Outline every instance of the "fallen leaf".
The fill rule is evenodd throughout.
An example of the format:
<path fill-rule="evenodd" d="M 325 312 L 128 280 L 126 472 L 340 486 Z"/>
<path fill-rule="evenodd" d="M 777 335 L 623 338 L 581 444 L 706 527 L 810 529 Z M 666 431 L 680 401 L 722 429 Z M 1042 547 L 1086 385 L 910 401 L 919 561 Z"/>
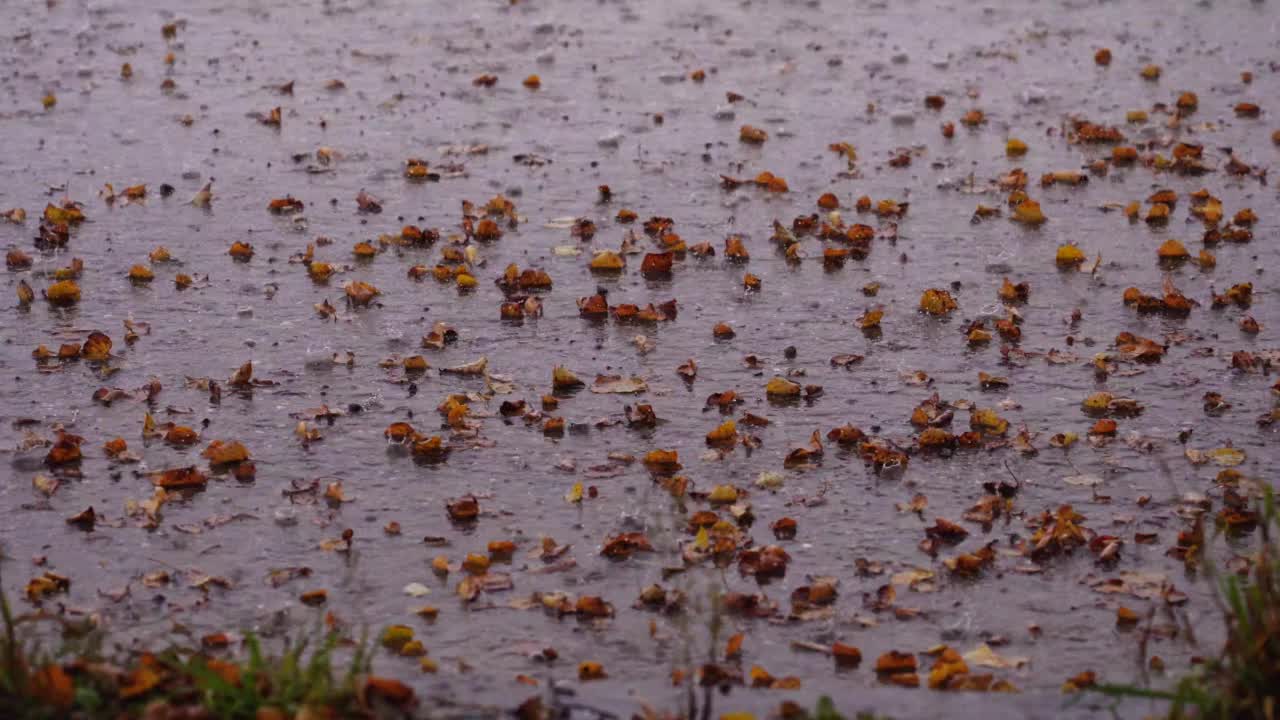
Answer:
<path fill-rule="evenodd" d="M 602 394 L 614 393 L 623 394 L 631 394 L 645 392 L 648 388 L 644 380 L 638 377 L 624 378 L 620 376 L 598 375 L 590 388 L 591 392 Z"/>

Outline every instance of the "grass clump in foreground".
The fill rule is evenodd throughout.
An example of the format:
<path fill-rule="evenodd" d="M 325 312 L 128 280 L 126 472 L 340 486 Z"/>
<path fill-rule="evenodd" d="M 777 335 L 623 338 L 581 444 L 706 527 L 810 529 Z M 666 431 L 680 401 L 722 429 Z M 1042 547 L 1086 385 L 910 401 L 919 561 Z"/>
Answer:
<path fill-rule="evenodd" d="M 1099 692 L 1117 698 L 1150 698 L 1171 701 L 1168 718 L 1175 720 L 1280 720 L 1280 534 L 1280 513 L 1277 509 L 1273 489 L 1266 487 L 1257 512 L 1261 536 L 1260 549 L 1245 577 L 1230 574 L 1217 579 L 1218 601 L 1226 627 L 1226 641 L 1218 656 L 1210 658 L 1169 690 L 1156 690 L 1128 685 L 1105 685 L 1095 688 Z M 1206 561 L 1206 568 L 1211 578 L 1217 577 Z"/>
<path fill-rule="evenodd" d="M 342 641 L 332 632 L 318 642 L 302 641 L 286 644 L 278 654 L 266 655 L 257 636 L 246 636 L 240 658 L 219 659 L 200 652 L 176 648 L 159 653 L 136 653 L 110 658 L 101 653 L 99 633 L 43 613 L 15 616 L 4 594 L 0 592 L 0 717 L 10 720 L 42 720 L 48 718 L 140 718 L 162 720 L 216 718 L 265 720 L 405 717 L 417 703 L 413 690 L 399 681 L 370 675 L 370 661 L 363 644 L 355 645 L 348 664 L 338 668 L 334 655 Z M 55 653 L 46 652 L 35 639 L 37 622 L 52 622 L 60 626 L 64 645 Z"/>

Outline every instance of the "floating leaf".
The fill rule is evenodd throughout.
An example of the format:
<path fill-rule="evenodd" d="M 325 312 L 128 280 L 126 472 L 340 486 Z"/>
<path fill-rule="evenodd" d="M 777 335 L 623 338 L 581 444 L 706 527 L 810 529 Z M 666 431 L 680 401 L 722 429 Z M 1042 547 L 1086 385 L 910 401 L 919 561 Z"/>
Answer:
<path fill-rule="evenodd" d="M 615 393 L 622 394 L 631 394 L 645 392 L 648 388 L 644 380 L 638 377 L 625 378 L 613 375 L 598 375 L 590 388 L 591 392 L 601 394 Z"/>
<path fill-rule="evenodd" d="M 934 288 L 927 290 L 922 294 L 919 305 L 921 310 L 931 315 L 940 316 L 946 315 L 957 309 L 958 305 L 950 293 L 944 290 Z"/>
<path fill-rule="evenodd" d="M 1233 467 L 1241 464 L 1246 460 L 1246 455 L 1244 451 L 1233 447 L 1221 447 L 1206 452 L 1205 455 L 1216 464 L 1225 467 Z"/>

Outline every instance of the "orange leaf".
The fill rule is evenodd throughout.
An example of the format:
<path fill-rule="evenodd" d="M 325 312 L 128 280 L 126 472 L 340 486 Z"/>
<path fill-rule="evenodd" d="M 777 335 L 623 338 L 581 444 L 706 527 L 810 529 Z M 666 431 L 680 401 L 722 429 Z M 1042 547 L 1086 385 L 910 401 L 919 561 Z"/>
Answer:
<path fill-rule="evenodd" d="M 152 474 L 151 478 L 154 485 L 166 489 L 180 489 L 204 487 L 207 482 L 207 477 L 194 466 L 183 467 L 160 471 Z"/>
<path fill-rule="evenodd" d="M 32 692 L 43 702 L 54 707 L 64 709 L 70 708 L 75 698 L 75 687 L 70 677 L 60 665 L 50 664 L 41 668 L 32 679 Z"/>
<path fill-rule="evenodd" d="M 741 655 L 742 646 L 746 635 L 742 633 L 737 633 L 729 638 L 726 646 L 725 655 L 726 659 L 732 659 Z"/>
<path fill-rule="evenodd" d="M 415 700 L 415 694 L 412 688 L 398 680 L 373 676 L 369 676 L 365 681 L 360 692 L 361 705 L 367 708 L 371 706 L 370 701 L 374 696 L 394 705 L 404 707 L 412 705 Z"/>
<path fill-rule="evenodd" d="M 120 698 L 124 700 L 132 699 L 146 694 L 159 685 L 161 678 L 157 671 L 148 665 L 141 664 L 138 668 L 126 676 L 127 680 L 119 690 Z"/>

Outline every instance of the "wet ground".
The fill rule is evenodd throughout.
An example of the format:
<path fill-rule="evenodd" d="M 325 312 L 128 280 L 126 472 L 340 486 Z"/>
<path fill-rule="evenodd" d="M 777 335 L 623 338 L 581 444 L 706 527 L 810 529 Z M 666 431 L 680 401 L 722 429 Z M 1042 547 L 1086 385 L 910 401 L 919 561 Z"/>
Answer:
<path fill-rule="evenodd" d="M 1274 379 L 1262 367 L 1277 355 L 1274 308 L 1277 15 L 1271 3 L 395 2 L 186 2 L 178 15 L 144 2 L 10 3 L 0 10 L 0 209 L 25 208 L 25 222 L 0 222 L 0 243 L 32 257 L 3 275 L 11 304 L 24 280 L 34 301 L 0 313 L 0 545 L 5 591 L 22 597 L 28 580 L 49 569 L 72 579 L 44 608 L 91 615 L 139 644 L 165 643 L 179 624 L 195 635 L 320 624 L 328 611 L 355 635 L 398 622 L 415 630 L 439 669 L 422 674 L 417 660 L 379 651 L 382 673 L 412 680 L 422 694 L 512 707 L 556 682 L 578 694 L 578 701 L 628 714 L 641 706 L 684 708 L 671 673 L 712 661 L 733 674 L 757 665 L 799 688 L 738 688 L 716 699 L 715 712 L 744 709 L 763 717 L 786 699 L 807 706 L 829 693 L 843 710 L 868 708 L 897 716 L 1092 716 L 1059 688 L 1082 671 L 1114 683 L 1142 681 L 1152 654 L 1169 674 L 1150 672 L 1153 684 L 1186 671 L 1191 658 L 1214 651 L 1216 611 L 1202 576 L 1168 553 L 1207 497 L 1209 535 L 1226 499 L 1218 477 L 1244 453 L 1233 479 L 1247 493 L 1276 461 Z M 754 515 L 735 542 L 786 550 L 785 576 L 760 579 L 707 560 L 675 573 L 699 550 L 692 513 L 716 508 L 702 494 L 731 483 Z M 1021 691 L 1013 695 L 927 690 L 932 658 L 919 654 L 922 687 L 900 688 L 876 676 L 876 658 L 946 644 L 965 654 L 987 642 L 999 657 L 969 656 L 970 674 L 990 673 Z M 969 431 L 969 405 L 995 409 L 1010 427 L 973 447 L 929 454 L 912 410 L 936 392 L 955 415 L 947 433 Z M 151 518 L 152 471 L 208 463 L 200 453 L 212 440 L 240 441 L 252 455 L 254 477 L 218 467 L 200 492 L 174 493 Z M 851 244 L 800 232 L 790 260 L 774 237 L 772 223 L 820 213 L 831 226 L 874 228 L 868 256 L 824 265 L 823 250 Z M 456 593 L 465 555 L 512 540 L 511 588 L 467 600 Z M 1070 552 L 1032 552 L 1029 521 L 1069 503 L 1088 536 L 1116 536 Z M 514 321 L 499 316 L 507 264 L 547 271 L 540 316 Z M 593 393 L 588 387 L 541 411 L 555 367 L 644 380 L 643 394 Z M 1205 187 L 1223 206 L 1221 228 L 1252 207 L 1252 241 L 1205 245 L 1189 193 Z M 678 304 L 678 317 L 651 324 L 580 318 L 578 299 L 607 290 L 607 302 Z M 643 221 L 666 216 L 688 247 L 709 242 L 714 257 L 679 254 L 669 275 L 645 277 L 642 253 L 659 252 Z M 906 467 L 879 469 L 825 436 L 848 423 L 910 454 Z M 463 230 L 463 201 L 515 203 L 500 240 L 481 241 Z M 1088 435 L 1096 420 L 1080 403 L 1093 392 L 1137 399 L 1113 437 Z M 1200 304 L 1187 314 L 1139 313 L 1121 295 L 1130 286 L 1160 297 L 1164 282 Z M 425 462 L 383 437 L 400 420 L 453 449 L 443 462 Z M 561 617 L 531 593 L 600 596 L 614 608 L 613 618 Z M 677 450 L 691 496 L 677 501 L 641 460 L 655 448 Z M 714 596 L 762 592 L 780 606 L 774 618 L 720 616 L 710 610 Z M 1048 222 L 1016 223 L 998 184 L 1015 166 Z M 108 334 L 108 361 L 36 361 L 31 352 Z M 1029 283 L 1020 314 L 1020 340 L 996 333 L 1002 278 Z M 1138 162 L 1112 162 L 1112 145 L 1080 142 L 1075 118 L 1118 127 Z M 962 518 L 985 495 L 984 483 L 1020 485 L 1003 514 L 987 526 Z M 58 308 L 42 297 L 58 270 L 82 259 L 81 301 Z M 86 220 L 35 243 L 46 203 L 81 202 Z M 653 582 L 687 595 L 683 613 L 632 607 Z M 1133 362 L 1114 343 L 1128 331 L 1167 347 L 1158 363 Z M 644 532 L 655 550 L 613 560 L 600 554 L 617 532 Z M 939 517 L 969 531 L 957 546 L 941 544 L 933 557 L 919 545 Z M 765 383 L 781 374 L 823 390 L 811 399 L 766 398 Z M 590 273 L 592 253 L 635 241 L 622 274 Z M 58 426 L 83 438 L 83 460 L 48 466 Z M 477 287 L 431 277 L 446 247 L 468 264 Z M 834 578 L 834 603 L 798 608 L 791 599 L 815 578 Z M 943 563 L 994 541 L 995 558 L 974 577 Z M 1203 171 L 1161 165 L 1179 142 L 1203 145 Z M 943 319 L 918 311 L 923 291 L 944 288 L 959 308 Z M 450 394 L 468 393 L 469 417 L 444 428 L 437 408 Z M 1252 307 L 1212 308 L 1212 295 L 1250 281 Z M 457 525 L 446 502 L 473 493 L 480 500 L 478 522 Z M 790 191 L 726 187 L 720 176 L 784 178 Z M 1176 192 L 1169 221 L 1150 224 L 1147 199 L 1161 188 Z M 709 448 L 704 437 L 728 417 L 749 440 Z M 791 450 L 823 435 L 824 453 L 799 467 L 783 467 Z M 1216 541 L 1210 556 L 1226 568 L 1253 536 Z M 859 668 L 838 668 L 826 651 L 834 641 L 859 647 Z M 857 198 L 910 205 L 901 218 L 856 211 Z M 349 280 L 373 284 L 382 293 L 367 307 L 344 298 Z M 651 404 L 659 426 L 628 425 L 624 405 Z M 458 339 L 440 349 L 422 346 L 437 321 L 452 325 Z M 735 390 L 744 402 L 725 413 L 705 408 L 708 394 Z M 1155 250 L 1180 239 L 1194 260 L 1160 264 Z M 314 258 L 337 270 L 316 282 L 297 258 L 314 244 Z M 1060 268 L 1054 254 L 1075 242 L 1087 255 L 1083 268 Z M 405 225 L 440 231 L 434 244 L 403 244 Z M 413 375 L 387 360 L 422 354 L 432 369 Z M 246 361 L 265 385 L 236 388 L 230 377 Z M 197 444 L 165 441 L 166 423 L 194 428 Z M 489 378 L 440 372 L 485 357 Z M 121 436 L 138 462 L 112 460 L 103 444 Z M 1097 592 L 1097 581 L 1125 577 L 1136 594 Z M 572 545 L 550 562 L 538 557 L 543 537 Z M 868 308 L 884 306 L 878 332 L 854 324 Z M 600 662 L 608 678 L 579 681 L 579 662 Z M 750 259 L 725 258 L 725 237 L 738 234 Z M 794 539 L 776 539 L 770 527 L 789 516 L 798 523 Z M 406 178 L 406 160 L 421 159 L 436 179 Z M 973 319 L 988 319 L 989 343 L 965 337 Z M 538 413 L 566 420 L 564 435 L 545 434 Z M 273 583 L 272 570 L 307 567 L 311 575 Z M 294 215 L 268 212 L 276 198 L 304 202 Z M 1117 606 L 1140 613 L 1138 627 L 1117 626 Z M 525 418 L 500 413 L 503 401 L 526 400 Z M 815 204 L 825 192 L 838 198 L 840 219 Z M 768 133 L 764 144 L 739 141 L 748 124 Z M 321 608 L 299 603 L 299 594 L 327 589 Z M 978 372 L 1008 378 L 1004 389 L 979 385 Z M 1208 414 L 1204 397 L 1210 391 L 1232 406 Z M 1044 188 L 1039 179 L 1054 171 L 1082 171 Z M 729 637 L 744 635 L 739 658 L 724 658 Z M 432 572 L 433 557 L 455 563 L 446 579 Z M 1195 92 L 1199 108 L 1178 111 L 1178 95 Z M 575 217 L 597 227 L 584 240 L 572 232 Z M 134 264 L 152 269 L 151 282 L 127 277 Z M 227 253 L 235 241 L 255 254 L 239 262 Z M 1076 433 L 1070 449 L 1051 446 L 1056 433 Z M 1261 105 L 1260 118 L 1232 111 L 1241 102 Z M 1006 141 L 1021 138 L 1029 151 L 1008 157 Z M 697 378 L 686 382 L 676 368 L 692 358 Z M 377 252 L 363 260 L 352 246 L 367 240 Z M 980 108 L 985 120 L 970 128 L 960 118 Z M 380 201 L 380 213 L 357 202 L 361 192 Z M 971 222 L 979 203 L 1000 215 Z M 145 184 L 145 198 L 124 197 L 125 188 Z M 744 289 L 744 273 L 760 279 L 758 292 Z M 746 413 L 769 419 L 762 428 L 743 422 Z"/>

